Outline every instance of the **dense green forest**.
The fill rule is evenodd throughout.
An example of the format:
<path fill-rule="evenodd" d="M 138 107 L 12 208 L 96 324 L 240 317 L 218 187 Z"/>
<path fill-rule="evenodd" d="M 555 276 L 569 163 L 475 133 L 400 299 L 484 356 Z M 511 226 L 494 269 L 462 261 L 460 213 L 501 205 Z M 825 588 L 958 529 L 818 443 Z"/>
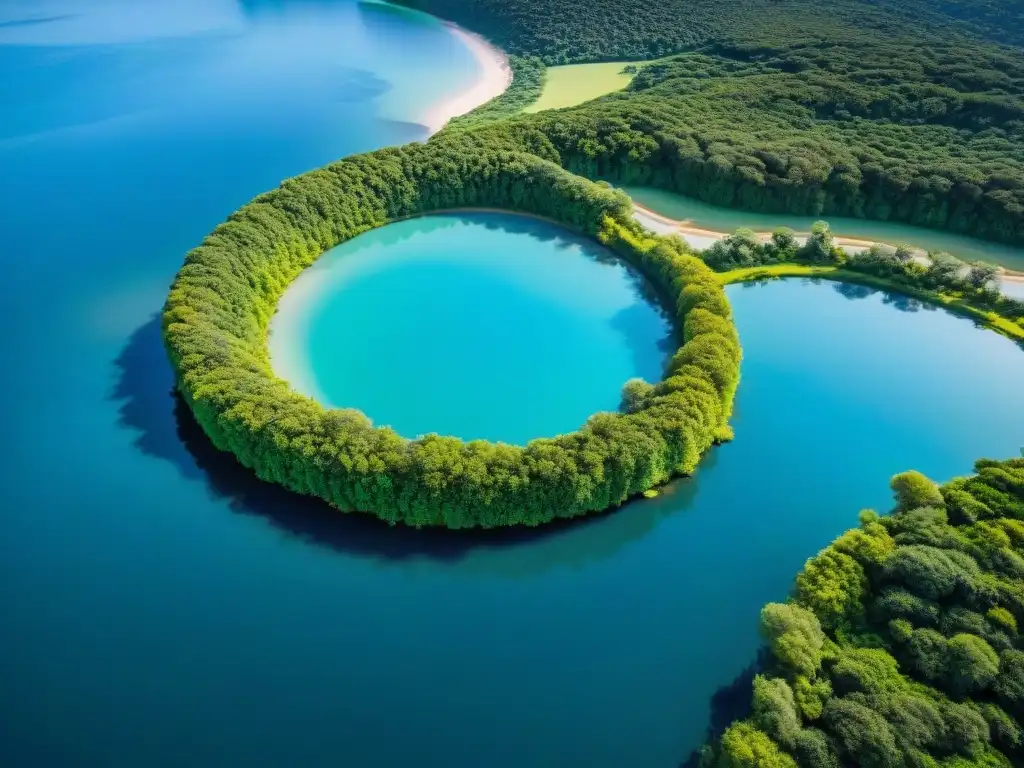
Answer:
<path fill-rule="evenodd" d="M 772 654 L 770 666 L 754 679 L 751 716 L 733 724 L 701 758 L 704 768 L 896 768 L 900 767 L 1001 768 L 1024 763 L 1024 602 L 1024 458 L 1005 461 L 979 460 L 974 476 L 953 480 L 940 488 L 919 473 L 909 472 L 892 478 L 897 507 L 891 516 L 862 511 L 860 528 L 845 533 L 803 567 L 789 603 L 767 605 L 761 616 L 761 631 Z"/>
<path fill-rule="evenodd" d="M 535 156 L 487 150 L 455 133 L 450 139 L 356 156 L 288 181 L 240 209 L 189 254 L 172 287 L 163 314 L 164 337 L 179 388 L 204 431 L 219 449 L 229 451 L 261 478 L 322 499 L 341 510 L 368 512 L 392 523 L 456 528 L 531 525 L 607 509 L 693 468 L 711 444 L 731 437 L 728 422 L 739 374 L 740 349 L 728 302 L 713 272 L 678 239 L 650 237 L 633 219 L 629 198 L 605 185 L 589 182 Z M 265 342 L 268 324 L 285 286 L 329 247 L 395 218 L 464 206 L 496 207 L 542 215 L 597 238 L 637 267 L 651 282 L 676 321 L 682 343 L 658 384 L 631 382 L 624 393 L 624 412 L 595 414 L 577 433 L 529 442 L 526 448 L 432 435 L 410 442 L 387 428 L 374 428 L 363 414 L 350 410 L 328 410 L 295 392 L 272 373 Z"/>
<path fill-rule="evenodd" d="M 718 41 L 752 36 L 776 37 L 792 32 L 821 39 L 832 37 L 837 29 L 867 28 L 885 32 L 896 23 L 916 32 L 923 28 L 948 34 L 959 31 L 1010 43 L 1024 43 L 1024 11 L 1014 0 L 905 0 L 899 3 L 867 0 L 834 0 L 826 6 L 806 0 L 665 0 L 655 3 L 638 0 L 592 0 L 583 6 L 574 0 L 397 0 L 398 4 L 418 8 L 475 29 L 514 54 L 541 56 L 548 65 L 607 60 L 651 59 Z"/>
<path fill-rule="evenodd" d="M 759 211 L 891 220 L 956 231 L 1010 243 L 1024 243 L 1024 50 L 984 38 L 997 27 L 1006 39 L 1012 28 L 954 22 L 953 4 L 929 0 L 887 5 L 850 0 L 824 5 L 807 0 L 771 1 L 680 0 L 664 3 L 611 0 L 582 8 L 561 0 L 476 1 L 417 0 L 418 6 L 465 23 L 518 54 L 538 56 L 548 64 L 590 60 L 651 58 L 676 52 L 680 55 L 643 70 L 627 91 L 567 110 L 518 117 L 487 129 L 493 138 L 530 150 L 543 143 L 552 153 L 549 157 L 582 176 L 658 186 L 714 203 Z M 983 16 L 981 3 L 956 5 L 960 15 Z"/>

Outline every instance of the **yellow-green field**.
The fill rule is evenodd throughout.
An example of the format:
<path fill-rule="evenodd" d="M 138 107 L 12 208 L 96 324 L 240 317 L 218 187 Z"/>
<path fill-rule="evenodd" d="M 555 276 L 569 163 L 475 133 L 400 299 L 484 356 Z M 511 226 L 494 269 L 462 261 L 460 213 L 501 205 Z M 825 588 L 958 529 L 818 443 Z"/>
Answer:
<path fill-rule="evenodd" d="M 539 99 L 523 111 L 530 113 L 578 105 L 623 88 L 629 83 L 634 75 L 622 73 L 623 68 L 631 64 L 638 65 L 646 62 L 614 62 L 604 63 L 558 66 L 547 68 L 544 89 Z"/>

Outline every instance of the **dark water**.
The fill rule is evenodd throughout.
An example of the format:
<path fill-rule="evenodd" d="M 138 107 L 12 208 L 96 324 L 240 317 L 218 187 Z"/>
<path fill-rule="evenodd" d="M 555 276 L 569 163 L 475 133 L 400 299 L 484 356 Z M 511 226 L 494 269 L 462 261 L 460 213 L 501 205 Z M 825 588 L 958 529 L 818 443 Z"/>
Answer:
<path fill-rule="evenodd" d="M 457 48 L 442 29 L 342 3 L 187 4 L 78 4 L 65 2 L 0 4 L 0 227 L 3 245 L 3 459 L 0 463 L 0 766 L 495 766 L 676 766 L 701 740 L 710 715 L 727 716 L 728 695 L 715 695 L 754 660 L 756 612 L 765 601 L 783 596 L 802 561 L 855 520 L 858 508 L 887 503 L 886 477 L 911 465 L 940 478 L 968 471 L 975 456 L 1016 454 L 1024 437 L 1024 415 L 1017 404 L 1024 357 L 1014 344 L 959 319 L 882 297 L 795 282 L 731 289 L 746 354 L 736 413 L 737 441 L 711 454 L 696 479 L 651 502 L 555 531 L 472 537 L 390 530 L 361 519 L 332 517 L 316 506 L 251 481 L 204 441 L 172 397 L 155 315 L 185 251 L 234 207 L 277 180 L 346 153 L 422 137 L 422 129 L 374 117 L 374 98 L 396 48 L 423 71 Z M 366 46 L 353 62 L 355 27 Z M 402 88 L 424 89 L 421 73 Z"/>
<path fill-rule="evenodd" d="M 667 355 L 676 347 L 669 322 L 647 299 L 652 291 L 605 248 L 544 221 L 503 213 L 440 214 L 401 222 L 366 233 L 332 250 L 296 281 L 285 294 L 273 322 L 270 347 L 276 372 L 303 392 L 332 407 L 357 407 L 377 422 L 412 438 L 430 432 L 524 444 L 532 438 L 558 435 L 579 428 L 593 412 L 618 410 L 621 386 L 633 376 L 658 381 Z"/>

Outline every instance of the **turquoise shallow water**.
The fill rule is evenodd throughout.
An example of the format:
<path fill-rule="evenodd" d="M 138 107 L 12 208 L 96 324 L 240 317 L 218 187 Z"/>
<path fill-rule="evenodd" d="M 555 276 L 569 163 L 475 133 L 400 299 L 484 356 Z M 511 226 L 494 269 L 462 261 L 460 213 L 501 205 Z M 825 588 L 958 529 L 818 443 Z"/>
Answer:
<path fill-rule="evenodd" d="M 746 354 L 735 416 L 737 441 L 711 453 L 695 479 L 652 502 L 555 530 L 471 537 L 410 532 L 345 517 L 255 482 L 211 448 L 173 397 L 155 316 L 185 252 L 234 207 L 283 178 L 345 154 L 424 137 L 418 126 L 382 118 L 376 92 L 459 90 L 461 53 L 442 28 L 345 3 L 134 3 L 45 0 L 0 5 L 0 230 L 4 235 L 0 397 L 5 433 L 0 475 L 0 724 L 0 766 L 142 766 L 494 766 L 676 766 L 701 740 L 710 715 L 725 717 L 729 696 L 714 696 L 754 659 L 758 608 L 783 596 L 804 560 L 854 521 L 859 507 L 886 504 L 888 475 L 912 466 L 941 478 L 968 471 L 974 457 L 1016 455 L 1024 429 L 1019 397 L 1024 355 L 1008 341 L 943 313 L 831 286 L 788 282 L 730 290 Z M 389 67 L 400 51 L 413 80 Z M 508 409 L 504 428 L 515 428 L 519 414 Z"/>
<path fill-rule="evenodd" d="M 593 412 L 618 409 L 621 386 L 631 377 L 659 380 L 666 354 L 676 347 L 668 320 L 644 297 L 651 288 L 600 246 L 544 221 L 503 213 L 444 214 L 400 222 L 359 236 L 326 254 L 285 293 L 272 327 L 270 349 L 276 372 L 303 392 L 332 407 L 357 407 L 377 422 L 411 438 L 430 432 L 524 444 L 530 439 L 577 430 Z"/>
<path fill-rule="evenodd" d="M 985 260 L 1024 272 L 1024 248 L 992 243 L 961 235 L 898 223 L 829 216 L 814 217 L 777 214 L 755 213 L 710 205 L 699 200 L 653 188 L 629 187 L 624 190 L 638 203 L 665 216 L 682 221 L 690 221 L 695 227 L 730 233 L 745 227 L 760 231 L 769 231 L 781 226 L 789 227 L 797 231 L 808 231 L 817 219 L 826 219 L 836 234 L 852 238 L 884 242 L 897 245 L 904 243 L 931 251 L 945 251 L 967 260 Z"/>

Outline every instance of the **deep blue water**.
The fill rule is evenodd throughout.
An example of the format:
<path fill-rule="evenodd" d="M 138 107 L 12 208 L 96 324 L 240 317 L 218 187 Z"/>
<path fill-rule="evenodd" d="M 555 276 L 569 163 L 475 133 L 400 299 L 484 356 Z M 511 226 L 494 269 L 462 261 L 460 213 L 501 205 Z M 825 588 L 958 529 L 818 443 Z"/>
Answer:
<path fill-rule="evenodd" d="M 280 179 L 347 153 L 423 137 L 418 126 L 380 118 L 376 93 L 450 88 L 426 70 L 451 55 L 451 89 L 459 90 L 458 49 L 441 27 L 344 3 L 95 3 L 0 3 L 0 241 L 4 246 L 0 345 L 4 438 L 0 477 L 0 766 L 456 766 L 676 766 L 701 740 L 710 715 L 725 716 L 728 696 L 714 696 L 754 660 L 758 607 L 785 594 L 802 561 L 855 521 L 860 507 L 887 504 L 887 476 L 912 465 L 940 479 L 968 471 L 974 457 L 1016 455 L 1024 434 L 1019 392 L 1024 356 L 1012 343 L 957 318 L 872 294 L 793 282 L 730 289 L 746 355 L 735 417 L 737 440 L 710 455 L 694 481 L 616 514 L 549 531 L 477 537 L 411 533 L 337 515 L 253 481 L 209 446 L 173 399 L 155 317 L 183 254 L 234 207 Z M 405 68 L 397 74 L 386 65 L 398 50 Z"/>
<path fill-rule="evenodd" d="M 272 326 L 270 348 L 276 372 L 306 394 L 332 407 L 357 407 L 380 425 L 388 425 L 410 438 L 432 432 L 518 444 L 578 429 L 593 412 L 618 409 L 622 385 L 633 376 L 658 381 L 667 355 L 677 346 L 668 319 L 650 303 L 651 288 L 603 247 L 542 220 L 489 212 L 438 215 L 403 221 L 364 234 L 330 251 L 287 290 Z"/>

